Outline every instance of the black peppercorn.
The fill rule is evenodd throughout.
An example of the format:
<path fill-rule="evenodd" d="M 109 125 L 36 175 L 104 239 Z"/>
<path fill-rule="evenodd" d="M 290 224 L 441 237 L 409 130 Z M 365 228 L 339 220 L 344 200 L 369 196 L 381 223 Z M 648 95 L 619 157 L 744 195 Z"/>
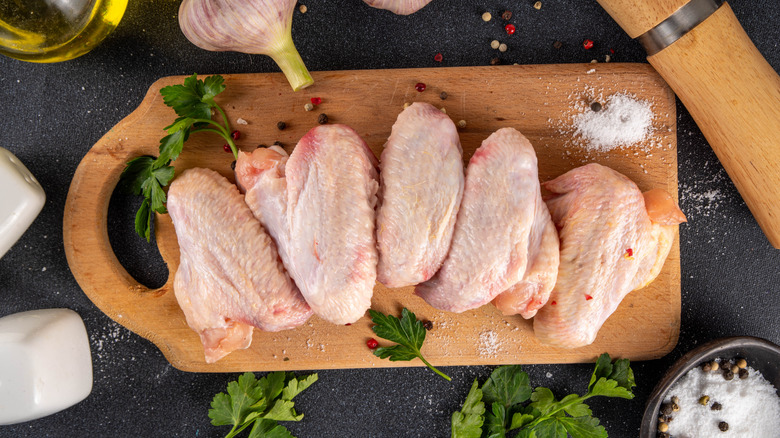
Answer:
<path fill-rule="evenodd" d="M 591 103 L 590 108 L 591 106 L 591 110 L 595 112 L 599 112 L 602 108 L 602 106 L 598 101 Z"/>
<path fill-rule="evenodd" d="M 231 169 L 234 170 L 235 170 L 236 166 L 236 160 L 235 160 L 231 162 Z"/>
<path fill-rule="evenodd" d="M 448 93 L 444 91 L 443 90 L 440 94 L 440 99 L 442 100 L 446 100 L 448 96 Z"/>
<path fill-rule="evenodd" d="M 272 144 L 275 146 L 284 147 L 282 142 L 278 141 L 276 141 Z"/>
<path fill-rule="evenodd" d="M 429 320 L 425 320 L 424 322 L 423 320 L 423 327 L 427 330 L 429 331 L 433 329 L 433 322 Z"/>
<path fill-rule="evenodd" d="M 749 373 L 747 369 L 745 368 L 741 368 L 743 369 L 739 369 L 738 374 L 740 379 L 745 379 L 749 377 Z"/>
<path fill-rule="evenodd" d="M 661 412 L 666 416 L 667 416 L 671 415 L 673 411 L 671 403 L 664 403 L 661 408 Z"/>
<path fill-rule="evenodd" d="M 729 427 L 728 423 L 724 421 L 722 421 L 718 423 L 718 427 L 722 432 L 728 431 Z"/>
<path fill-rule="evenodd" d="M 322 113 L 318 116 L 318 123 L 322 125 L 328 123 L 328 117 L 326 114 Z"/>
<path fill-rule="evenodd" d="M 512 12 L 507 10 L 502 13 L 501 18 L 506 21 L 508 21 L 510 20 L 512 16 Z"/>
<path fill-rule="evenodd" d="M 711 407 L 711 410 L 718 411 L 719 411 L 722 409 L 722 405 L 720 403 L 716 402 L 714 402 Z"/>
<path fill-rule="evenodd" d="M 490 60 L 490 65 L 497 65 L 501 63 L 501 60 L 498 58 L 494 58 Z"/>
<path fill-rule="evenodd" d="M 729 381 L 733 379 L 734 378 L 734 374 L 730 369 L 726 368 L 725 367 L 723 374 L 724 379 Z"/>
<path fill-rule="evenodd" d="M 282 121 L 279 121 L 277 124 L 277 128 L 280 130 L 282 130 L 286 129 L 286 123 Z"/>
<path fill-rule="evenodd" d="M 562 47 L 563 43 L 560 41 L 556 41 L 553 43 L 553 47 L 556 49 L 560 49 Z"/>
<path fill-rule="evenodd" d="M 256 147 L 259 149 L 260 148 L 267 148 L 268 146 L 264 144 L 260 144 Z"/>
<path fill-rule="evenodd" d="M 710 372 L 712 369 L 711 364 L 710 362 L 706 362 L 701 366 L 703 372 Z"/>

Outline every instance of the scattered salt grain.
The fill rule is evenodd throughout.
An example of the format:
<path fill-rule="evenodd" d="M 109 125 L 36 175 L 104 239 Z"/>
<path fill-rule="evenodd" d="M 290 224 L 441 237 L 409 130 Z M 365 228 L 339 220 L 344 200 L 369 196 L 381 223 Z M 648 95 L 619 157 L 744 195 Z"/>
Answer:
<path fill-rule="evenodd" d="M 608 97 L 601 111 L 595 112 L 586 109 L 574 117 L 575 133 L 587 141 L 590 149 L 601 151 L 608 151 L 620 146 L 627 146 L 644 141 L 650 133 L 652 124 L 653 114 L 650 103 L 635 99 L 626 94 L 618 93 Z"/>
<path fill-rule="evenodd" d="M 749 377 L 743 379 L 737 378 L 726 380 L 721 372 L 705 372 L 698 367 L 691 370 L 668 391 L 665 403 L 670 403 L 673 396 L 678 398 L 679 410 L 672 414 L 672 421 L 668 422 L 668 434 L 677 438 L 696 437 L 735 436 L 756 438 L 761 437 L 776 437 L 780 428 L 780 400 L 773 385 L 764 378 L 759 371 L 747 366 Z M 722 422 L 728 423 L 728 433 L 722 432 L 718 425 Z M 706 405 L 699 402 L 705 394 L 708 398 Z M 715 403 L 719 404 L 715 409 L 711 408 Z"/>
<path fill-rule="evenodd" d="M 248 123 L 245 119 L 241 118 L 238 118 L 236 121 L 237 124 L 242 125 L 247 125 Z"/>
<path fill-rule="evenodd" d="M 492 330 L 488 330 L 480 333 L 478 351 L 481 357 L 487 356 L 491 357 L 495 356 L 499 349 L 499 343 L 498 336 L 496 332 Z"/>

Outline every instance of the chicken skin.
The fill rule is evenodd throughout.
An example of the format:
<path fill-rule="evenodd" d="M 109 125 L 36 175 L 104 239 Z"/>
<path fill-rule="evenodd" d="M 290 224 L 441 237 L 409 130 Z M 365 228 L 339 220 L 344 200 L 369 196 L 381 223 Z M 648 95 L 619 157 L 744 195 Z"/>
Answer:
<path fill-rule="evenodd" d="M 430 104 L 417 102 L 405 109 L 398 117 L 382 153 L 380 161 L 380 182 L 379 197 L 380 205 L 377 211 L 377 241 L 379 252 L 377 280 L 389 287 L 401 287 L 414 285 L 428 280 L 437 272 L 449 250 L 456 219 L 463 193 L 464 179 L 461 147 L 456 127 L 448 116 Z"/>
<path fill-rule="evenodd" d="M 685 218 L 670 195 L 658 189 L 643 194 L 630 179 L 611 169 L 594 163 L 573 170 L 542 185 L 554 195 L 546 202 L 560 234 L 560 264 L 557 281 L 548 304 L 540 309 L 534 320 L 534 331 L 540 341 L 550 345 L 573 348 L 591 344 L 603 324 L 629 292 L 646 286 L 659 274 L 673 242 L 677 224 L 685 222 Z"/>
<path fill-rule="evenodd" d="M 234 350 L 248 348 L 252 340 L 253 326 L 268 331 L 291 329 L 305 323 L 313 313 L 280 263 L 274 243 L 248 208 L 236 187 L 212 169 L 189 169 L 174 180 L 169 189 L 167 207 L 174 225 L 180 249 L 180 263 L 174 279 L 174 290 L 176 298 L 185 315 L 188 325 L 198 333 L 204 346 L 206 363 L 213 363 Z"/>
<path fill-rule="evenodd" d="M 484 141 L 471 158 L 467 168 L 463 198 L 457 219 L 450 251 L 438 273 L 428 281 L 417 286 L 416 293 L 435 308 L 460 313 L 486 304 L 505 291 L 511 294 L 497 304 L 506 312 L 529 315 L 546 302 L 557 272 L 557 242 L 546 207 L 541 198 L 536 155 L 532 145 L 523 135 L 513 128 L 503 128 L 494 133 Z"/>
<path fill-rule="evenodd" d="M 235 169 L 237 182 L 245 193 L 246 202 L 277 244 L 282 261 L 315 314 L 335 324 L 353 323 L 363 316 L 370 305 L 376 278 L 377 252 L 375 236 L 375 211 L 378 180 L 376 157 L 353 129 L 343 125 L 323 125 L 310 130 L 300 141 L 290 157 L 279 147 L 257 149 L 252 153 L 240 153 Z"/>

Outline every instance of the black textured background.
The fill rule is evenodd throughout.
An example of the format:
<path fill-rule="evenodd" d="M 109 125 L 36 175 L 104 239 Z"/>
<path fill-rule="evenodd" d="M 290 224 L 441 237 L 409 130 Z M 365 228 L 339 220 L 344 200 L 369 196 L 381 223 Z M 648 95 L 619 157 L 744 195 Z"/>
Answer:
<path fill-rule="evenodd" d="M 94 367 L 94 389 L 86 400 L 60 413 L 28 423 L 0 427 L 1 437 L 223 437 L 228 429 L 212 427 L 207 416 L 208 402 L 238 374 L 191 374 L 172 369 L 155 346 L 111 321 L 87 299 L 68 270 L 62 245 L 62 214 L 69 184 L 78 162 L 98 139 L 138 105 L 150 85 L 160 77 L 170 75 L 277 71 L 271 59 L 257 55 L 205 52 L 190 44 L 179 31 L 177 18 L 178 0 L 131 0 L 123 21 L 104 43 L 82 58 L 59 64 L 31 64 L 0 56 L 0 144 L 18 156 L 42 183 L 48 199 L 39 218 L 16 245 L 0 260 L 0 316 L 37 308 L 68 307 L 83 316 L 90 336 Z M 509 43 L 509 50 L 500 56 L 504 63 L 534 64 L 588 62 L 614 50 L 613 62 L 645 62 L 641 46 L 629 39 L 594 0 L 544 0 L 540 12 L 532 8 L 533 0 L 499 1 L 436 0 L 416 14 L 404 18 L 365 6 L 360 0 L 306 0 L 307 14 L 294 13 L 293 38 L 310 71 L 323 70 L 485 65 L 497 54 L 488 44 L 497 37 Z M 613 437 L 636 437 L 646 398 L 667 367 L 687 350 L 713 338 L 729 335 L 754 335 L 780 343 L 780 251 L 771 248 L 688 113 L 678 104 L 678 130 L 680 201 L 689 222 L 680 228 L 682 271 L 682 325 L 678 348 L 661 360 L 633 363 L 638 385 L 635 400 L 592 400 L 591 407 Z M 319 371 L 320 381 L 300 396 L 296 405 L 306 418 L 288 427 L 298 437 L 448 437 L 450 413 L 459 408 L 474 377 L 485 379 L 491 367 L 451 367 L 444 370 L 454 378 L 451 384 L 422 368 Z M 134 209 L 133 200 L 117 195 L 111 204 L 110 225 L 112 238 L 122 260 L 136 277 L 148 285 L 163 284 L 166 271 L 156 251 L 128 233 L 127 223 Z M 780 3 L 776 0 L 735 0 L 730 3 L 747 32 L 775 70 L 780 69 Z M 592 365 L 540 365 L 525 367 L 534 385 L 550 386 L 558 396 L 585 389 Z M 499 20 L 484 24 L 479 15 L 488 10 L 496 17 L 505 9 L 513 10 L 518 33 L 507 39 Z M 588 52 L 579 45 L 587 37 L 597 44 Z M 444 54 L 444 63 L 433 62 L 436 52 Z M 551 47 L 557 39 L 564 43 L 560 50 Z"/>

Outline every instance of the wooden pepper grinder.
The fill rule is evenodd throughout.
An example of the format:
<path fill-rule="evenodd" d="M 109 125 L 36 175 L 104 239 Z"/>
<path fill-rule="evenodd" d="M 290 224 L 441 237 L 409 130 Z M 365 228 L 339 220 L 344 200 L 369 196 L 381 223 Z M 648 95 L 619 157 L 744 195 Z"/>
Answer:
<path fill-rule="evenodd" d="M 597 0 L 632 38 L 638 38 L 648 52 L 648 60 L 672 88 L 693 117 L 734 183 L 771 244 L 780 249 L 780 77 L 758 51 L 737 20 L 731 8 L 722 0 Z"/>

